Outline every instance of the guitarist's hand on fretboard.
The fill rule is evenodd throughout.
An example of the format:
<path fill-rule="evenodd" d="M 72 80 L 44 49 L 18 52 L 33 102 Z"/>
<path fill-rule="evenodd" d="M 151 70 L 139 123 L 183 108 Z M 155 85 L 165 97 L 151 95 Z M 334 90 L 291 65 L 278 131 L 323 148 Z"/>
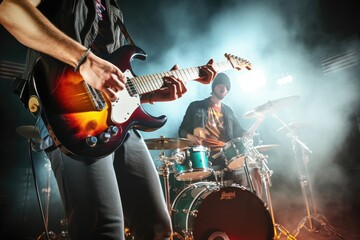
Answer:
<path fill-rule="evenodd" d="M 204 84 L 208 84 L 212 82 L 216 76 L 218 71 L 218 67 L 217 69 L 216 65 L 213 65 L 214 61 L 213 59 L 210 59 L 207 64 L 200 68 L 200 75 L 201 77 L 195 80 L 197 81 Z"/>
<path fill-rule="evenodd" d="M 167 76 L 163 78 L 164 82 L 163 86 L 159 89 L 153 92 L 148 93 L 142 96 L 141 101 L 143 103 L 163 102 L 176 100 L 184 95 L 188 91 L 183 80 L 172 76 Z M 195 79 L 197 81 L 204 84 L 208 84 L 212 82 L 215 77 L 217 73 L 216 67 L 213 64 L 213 58 L 207 62 L 208 63 L 200 68 L 201 74 L 199 78 Z M 178 65 L 174 65 L 174 67 L 170 70 L 177 70 L 179 69 Z"/>

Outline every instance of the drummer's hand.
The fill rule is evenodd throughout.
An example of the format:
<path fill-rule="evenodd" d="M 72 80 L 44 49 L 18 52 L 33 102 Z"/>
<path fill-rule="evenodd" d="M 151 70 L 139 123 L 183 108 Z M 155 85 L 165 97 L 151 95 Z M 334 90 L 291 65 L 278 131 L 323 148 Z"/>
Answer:
<path fill-rule="evenodd" d="M 199 127 L 195 128 L 193 131 L 193 135 L 199 138 L 204 139 L 209 135 L 210 135 L 208 131 L 205 128 Z"/>
<path fill-rule="evenodd" d="M 265 118 L 265 114 L 259 113 L 257 114 L 256 115 L 256 122 L 260 122 L 259 123 L 263 122 Z"/>
<path fill-rule="evenodd" d="M 254 123 L 248 130 L 244 135 L 244 137 L 249 138 L 247 139 L 251 139 L 253 138 L 256 131 L 261 124 L 264 120 L 265 118 L 265 114 L 259 113 L 257 113 L 256 116 L 256 121 Z"/>
<path fill-rule="evenodd" d="M 197 136 L 191 134 L 187 134 L 187 139 L 191 141 L 193 144 L 194 145 L 202 145 L 202 141 L 203 139 Z"/>

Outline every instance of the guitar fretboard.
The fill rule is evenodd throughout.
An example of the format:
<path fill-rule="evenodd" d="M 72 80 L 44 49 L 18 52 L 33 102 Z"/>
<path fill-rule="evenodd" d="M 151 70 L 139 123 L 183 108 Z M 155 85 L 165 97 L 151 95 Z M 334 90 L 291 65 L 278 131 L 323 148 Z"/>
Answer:
<path fill-rule="evenodd" d="M 132 78 L 128 80 L 126 86 L 129 93 L 132 96 L 136 94 L 142 95 L 159 89 L 164 85 L 163 77 L 169 76 L 173 76 L 176 78 L 180 79 L 185 83 L 192 80 L 199 78 L 201 74 L 201 68 L 205 66 L 200 66 L 198 67 L 193 67 L 177 70 L 173 70 L 165 72 L 159 73 L 140 76 Z M 233 68 L 232 64 L 227 60 L 226 62 L 214 63 L 218 69 L 219 72 L 225 71 Z"/>

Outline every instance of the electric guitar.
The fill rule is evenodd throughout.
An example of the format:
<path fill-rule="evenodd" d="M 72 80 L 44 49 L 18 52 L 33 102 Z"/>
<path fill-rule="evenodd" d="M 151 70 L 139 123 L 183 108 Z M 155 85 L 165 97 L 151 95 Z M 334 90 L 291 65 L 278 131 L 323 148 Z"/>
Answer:
<path fill-rule="evenodd" d="M 79 73 L 74 72 L 72 68 L 50 57 L 44 56 L 37 61 L 31 83 L 35 91 L 29 102 L 37 103 L 40 109 L 34 109 L 41 115 L 54 142 L 65 154 L 78 159 L 85 157 L 100 158 L 113 152 L 121 145 L 128 130 L 134 128 L 144 131 L 153 131 L 163 126 L 167 122 L 167 117 L 163 115 L 158 117 L 151 116 L 142 108 L 140 100 L 141 95 L 160 89 L 163 85 L 163 76 L 174 76 L 186 82 L 201 77 L 201 67 L 195 67 L 141 76 L 135 76 L 131 68 L 131 62 L 134 58 L 145 60 L 146 56 L 144 51 L 134 45 L 125 45 L 110 55 L 106 59 L 118 67 L 127 77 L 126 88 L 118 93 L 119 99 L 115 102 L 109 101 L 106 96 L 86 83 Z M 234 68 L 239 70 L 243 68 L 251 69 L 251 65 L 248 61 L 229 54 L 225 54 L 227 61 L 220 63 L 216 63 L 219 72 Z M 33 109 L 35 105 L 28 109 Z"/>

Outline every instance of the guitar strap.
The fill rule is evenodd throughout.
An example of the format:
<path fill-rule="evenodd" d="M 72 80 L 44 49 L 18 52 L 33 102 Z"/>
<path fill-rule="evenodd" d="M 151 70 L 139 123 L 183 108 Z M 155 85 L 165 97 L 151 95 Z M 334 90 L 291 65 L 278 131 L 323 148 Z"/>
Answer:
<path fill-rule="evenodd" d="M 125 38 L 130 45 L 132 45 L 136 46 L 135 42 L 133 40 L 127 30 L 124 23 L 123 22 L 119 17 L 118 19 L 118 23 L 122 33 L 124 34 Z"/>

